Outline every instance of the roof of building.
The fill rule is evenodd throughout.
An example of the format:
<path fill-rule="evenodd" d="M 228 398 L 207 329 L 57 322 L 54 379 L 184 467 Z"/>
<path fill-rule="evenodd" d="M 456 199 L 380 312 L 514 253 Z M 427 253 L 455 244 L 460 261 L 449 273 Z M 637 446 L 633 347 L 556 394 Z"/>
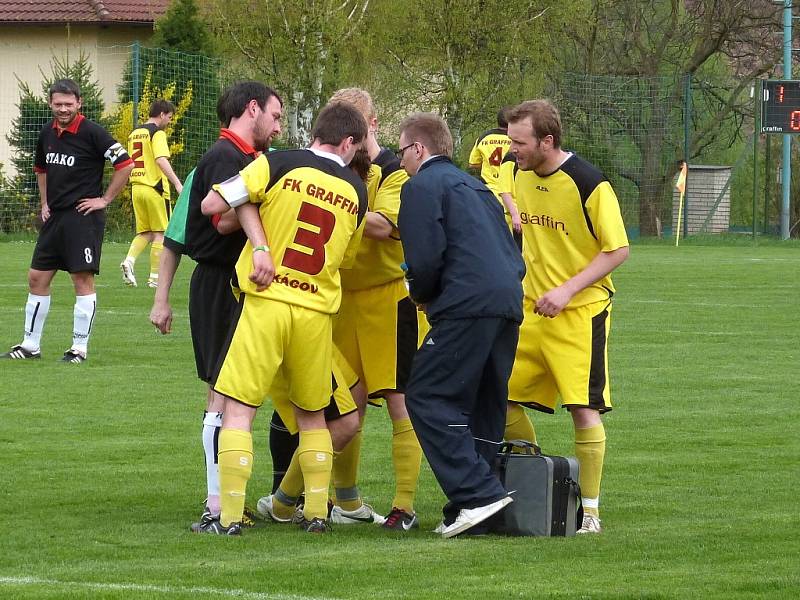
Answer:
<path fill-rule="evenodd" d="M 0 0 L 0 23 L 38 23 L 43 24 L 54 23 L 152 23 L 166 12 L 170 0 L 57 0 L 53 1 L 35 0 Z"/>

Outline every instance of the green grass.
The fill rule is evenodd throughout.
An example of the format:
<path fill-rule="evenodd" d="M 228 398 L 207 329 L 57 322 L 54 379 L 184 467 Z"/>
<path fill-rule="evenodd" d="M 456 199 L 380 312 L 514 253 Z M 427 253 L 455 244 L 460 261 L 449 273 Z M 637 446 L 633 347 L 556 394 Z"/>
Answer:
<path fill-rule="evenodd" d="M 795 598 L 799 596 L 796 484 L 800 451 L 798 385 L 800 313 L 800 248 L 795 244 L 683 246 L 637 245 L 614 279 L 618 289 L 610 351 L 615 410 L 606 417 L 608 444 L 602 508 L 605 534 L 588 538 L 487 538 L 443 540 L 432 533 L 444 498 L 425 465 L 417 500 L 423 528 L 402 538 L 372 527 L 338 528 L 329 536 L 309 536 L 287 526 L 265 525 L 236 540 L 191 535 L 186 526 L 198 515 L 205 488 L 199 437 L 204 391 L 194 375 L 186 305 L 189 263 L 181 267 L 174 295 L 176 319 L 172 336 L 157 336 L 147 319 L 153 291 L 123 288 L 117 268 L 127 246 L 107 242 L 98 287 L 99 307 L 87 365 L 59 365 L 57 360 L 70 343 L 73 295 L 67 275 L 57 276 L 40 362 L 1 362 L 0 437 L 3 551 L 0 566 L 0 598 L 216 598 L 226 594 L 244 598 L 481 598 Z M 19 342 L 32 242 L 0 243 L 0 331 L 5 345 Z M 361 490 L 380 512 L 388 510 L 391 499 L 390 424 L 384 412 L 370 408 L 362 467 Z M 546 452 L 572 454 L 571 420 L 562 414 L 536 417 L 537 432 Z M 256 422 L 256 468 L 249 489 L 251 502 L 268 489 L 271 474 L 265 436 L 270 412 L 264 409 Z M 138 274 L 144 280 L 147 258 L 142 257 Z"/>

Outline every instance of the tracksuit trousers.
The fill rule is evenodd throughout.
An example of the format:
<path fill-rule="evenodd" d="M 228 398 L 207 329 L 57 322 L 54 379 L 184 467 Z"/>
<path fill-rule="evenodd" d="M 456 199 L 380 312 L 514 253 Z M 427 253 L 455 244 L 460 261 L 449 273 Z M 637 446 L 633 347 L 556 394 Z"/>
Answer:
<path fill-rule="evenodd" d="M 436 321 L 414 357 L 405 396 L 407 410 L 424 453 L 438 482 L 450 502 L 444 510 L 446 518 L 462 508 L 475 508 L 501 499 L 507 492 L 492 472 L 491 465 L 502 441 L 505 427 L 508 384 L 518 341 L 519 324 L 504 318 L 475 318 L 471 319 L 443 319 Z"/>

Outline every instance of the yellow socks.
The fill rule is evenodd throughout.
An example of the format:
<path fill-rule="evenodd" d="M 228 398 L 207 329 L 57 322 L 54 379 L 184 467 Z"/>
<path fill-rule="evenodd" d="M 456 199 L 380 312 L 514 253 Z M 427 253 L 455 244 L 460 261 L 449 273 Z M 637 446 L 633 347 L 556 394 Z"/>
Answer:
<path fill-rule="evenodd" d="M 246 489 L 252 470 L 253 455 L 252 436 L 250 432 L 240 430 L 223 428 L 220 432 L 218 443 L 218 461 L 220 480 L 220 497 L 221 507 L 220 522 L 222 526 L 227 527 L 236 522 L 241 522 L 244 509 Z"/>
<path fill-rule="evenodd" d="M 506 426 L 504 436 L 504 440 L 524 440 L 532 443 L 536 443 L 536 436 L 534 427 L 523 406 L 515 402 L 507 402 L 507 409 Z"/>
<path fill-rule="evenodd" d="M 421 464 L 422 451 L 409 418 L 393 421 L 392 455 L 396 481 L 396 491 L 392 506 L 413 514 L 413 506 Z"/>
<path fill-rule="evenodd" d="M 133 239 L 130 246 L 125 260 L 131 264 L 134 264 L 137 258 L 144 250 L 148 246 L 149 241 L 141 235 L 136 235 Z"/>
<path fill-rule="evenodd" d="M 317 517 L 327 519 L 327 502 L 332 469 L 333 449 L 329 429 L 312 430 L 300 431 L 299 446 L 296 452 L 298 462 L 302 472 L 305 489 L 304 517 L 309 520 Z"/>
<path fill-rule="evenodd" d="M 150 257 L 150 276 L 149 276 L 151 280 L 157 280 L 158 278 L 159 264 L 160 258 L 163 248 L 163 243 L 157 242 L 153 242 L 151 246 Z"/>
<path fill-rule="evenodd" d="M 357 480 L 362 438 L 362 432 L 360 428 L 343 450 L 334 456 L 332 476 L 336 498 L 335 503 L 345 510 L 350 511 L 358 509 L 363 503 L 357 485 Z"/>
<path fill-rule="evenodd" d="M 296 502 L 304 489 L 303 474 L 301 470 L 297 451 L 295 451 L 292 457 L 288 468 L 280 484 L 273 497 L 273 509 L 277 517 L 284 519 L 290 519 L 294 515 Z"/>
<path fill-rule="evenodd" d="M 586 513 L 599 517 L 599 496 L 606 441 L 604 426 L 602 423 L 586 429 L 575 429 L 576 457 L 580 463 L 579 484 L 581 488 L 583 508 Z"/>

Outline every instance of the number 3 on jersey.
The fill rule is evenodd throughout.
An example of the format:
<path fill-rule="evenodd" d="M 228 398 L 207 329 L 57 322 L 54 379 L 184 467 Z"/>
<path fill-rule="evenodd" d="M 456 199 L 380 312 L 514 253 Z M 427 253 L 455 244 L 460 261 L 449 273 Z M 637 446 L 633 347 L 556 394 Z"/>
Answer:
<path fill-rule="evenodd" d="M 325 264 L 325 245 L 331 237 L 335 226 L 336 219 L 334 214 L 325 209 L 303 201 L 297 217 L 298 222 L 314 226 L 320 229 L 318 233 L 300 226 L 296 232 L 293 243 L 312 250 L 310 254 L 289 248 L 285 251 L 283 260 L 281 264 L 286 267 L 311 275 L 316 275 L 322 270 Z"/>

